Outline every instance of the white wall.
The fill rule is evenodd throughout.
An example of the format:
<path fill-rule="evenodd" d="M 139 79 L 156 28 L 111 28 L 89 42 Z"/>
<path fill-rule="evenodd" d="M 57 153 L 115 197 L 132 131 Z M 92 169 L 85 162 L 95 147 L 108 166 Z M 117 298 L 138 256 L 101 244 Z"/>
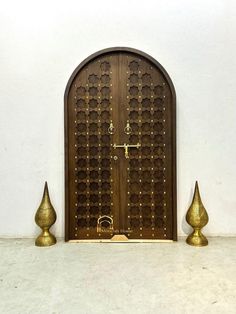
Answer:
<path fill-rule="evenodd" d="M 177 94 L 178 182 L 178 228 L 181 235 L 189 230 L 183 219 L 191 200 L 195 179 L 199 180 L 203 201 L 209 213 L 210 221 L 204 232 L 209 235 L 236 235 L 236 147 L 235 143 L 236 121 L 236 40 L 236 5 L 234 0 L 207 0 L 131 1 L 125 0 L 113 1 L 109 0 L 91 1 L 7 1 L 0 2 L 0 195 L 0 236 L 35 236 L 39 231 L 34 222 L 34 215 L 41 199 L 44 180 L 48 180 L 52 201 L 58 215 L 55 231 L 57 236 L 64 236 L 64 200 L 63 95 L 66 84 L 73 70 L 84 58 L 100 49 L 115 46 L 126 46 L 142 50 L 157 59 L 166 69 L 174 82 Z"/>

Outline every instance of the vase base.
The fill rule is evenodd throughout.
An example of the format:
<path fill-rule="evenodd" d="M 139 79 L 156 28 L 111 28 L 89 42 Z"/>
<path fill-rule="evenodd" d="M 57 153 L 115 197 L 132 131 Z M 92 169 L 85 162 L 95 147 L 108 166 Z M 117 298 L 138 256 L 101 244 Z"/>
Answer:
<path fill-rule="evenodd" d="M 35 241 L 35 245 L 38 246 L 42 247 L 49 246 L 56 244 L 56 239 L 54 235 L 50 234 L 45 235 L 41 234 L 42 235 L 39 235 Z"/>
<path fill-rule="evenodd" d="M 190 245 L 199 247 L 206 246 L 208 245 L 208 241 L 206 237 L 201 233 L 200 234 L 198 230 L 197 235 L 196 232 L 194 232 L 187 237 L 186 242 L 186 243 Z"/>

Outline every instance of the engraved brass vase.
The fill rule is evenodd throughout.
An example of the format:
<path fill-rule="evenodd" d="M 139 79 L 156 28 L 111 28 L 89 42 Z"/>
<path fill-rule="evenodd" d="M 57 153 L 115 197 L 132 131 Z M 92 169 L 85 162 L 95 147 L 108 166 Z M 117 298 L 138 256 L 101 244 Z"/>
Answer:
<path fill-rule="evenodd" d="M 47 182 L 45 182 L 43 197 L 40 205 L 36 213 L 35 217 L 35 221 L 36 223 L 42 230 L 41 234 L 36 238 L 35 243 L 36 246 L 50 246 L 56 244 L 56 239 L 54 235 L 49 231 L 50 227 L 55 223 L 56 219 L 56 213 L 51 203 L 49 195 Z"/>
<path fill-rule="evenodd" d="M 208 241 L 206 237 L 202 234 L 201 229 L 207 224 L 209 219 L 208 216 L 206 209 L 205 209 L 201 199 L 199 191 L 198 182 L 196 181 L 195 185 L 195 189 L 193 198 L 192 203 L 187 212 L 186 216 L 186 220 L 190 226 L 194 229 L 192 233 L 187 237 L 186 242 L 190 245 L 199 247 L 208 245 Z"/>

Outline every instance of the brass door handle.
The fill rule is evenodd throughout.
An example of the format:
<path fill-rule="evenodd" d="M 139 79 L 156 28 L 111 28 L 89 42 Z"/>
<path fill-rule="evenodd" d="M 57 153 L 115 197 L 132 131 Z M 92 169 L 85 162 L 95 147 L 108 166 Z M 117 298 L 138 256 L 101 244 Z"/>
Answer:
<path fill-rule="evenodd" d="M 124 132 L 129 135 L 132 131 L 132 127 L 131 129 L 129 121 L 128 119 L 127 122 L 125 129 L 124 127 Z"/>
<path fill-rule="evenodd" d="M 113 147 L 114 149 L 122 147 L 120 148 L 124 148 L 125 152 L 125 158 L 129 158 L 129 148 L 139 148 L 142 146 L 140 145 L 142 144 L 138 143 L 135 145 L 127 144 L 125 143 L 122 145 L 113 144 Z"/>

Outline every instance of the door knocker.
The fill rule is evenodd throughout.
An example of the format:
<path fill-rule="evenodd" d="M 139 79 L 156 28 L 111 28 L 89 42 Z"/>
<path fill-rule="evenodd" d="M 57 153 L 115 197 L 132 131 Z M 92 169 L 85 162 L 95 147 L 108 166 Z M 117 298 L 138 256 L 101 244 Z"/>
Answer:
<path fill-rule="evenodd" d="M 124 132 L 129 135 L 132 131 L 132 127 L 131 129 L 129 121 L 128 119 L 127 122 L 125 129 L 124 127 Z"/>
<path fill-rule="evenodd" d="M 110 134 L 114 134 L 115 129 L 113 124 L 112 119 L 108 128 L 108 133 Z"/>

